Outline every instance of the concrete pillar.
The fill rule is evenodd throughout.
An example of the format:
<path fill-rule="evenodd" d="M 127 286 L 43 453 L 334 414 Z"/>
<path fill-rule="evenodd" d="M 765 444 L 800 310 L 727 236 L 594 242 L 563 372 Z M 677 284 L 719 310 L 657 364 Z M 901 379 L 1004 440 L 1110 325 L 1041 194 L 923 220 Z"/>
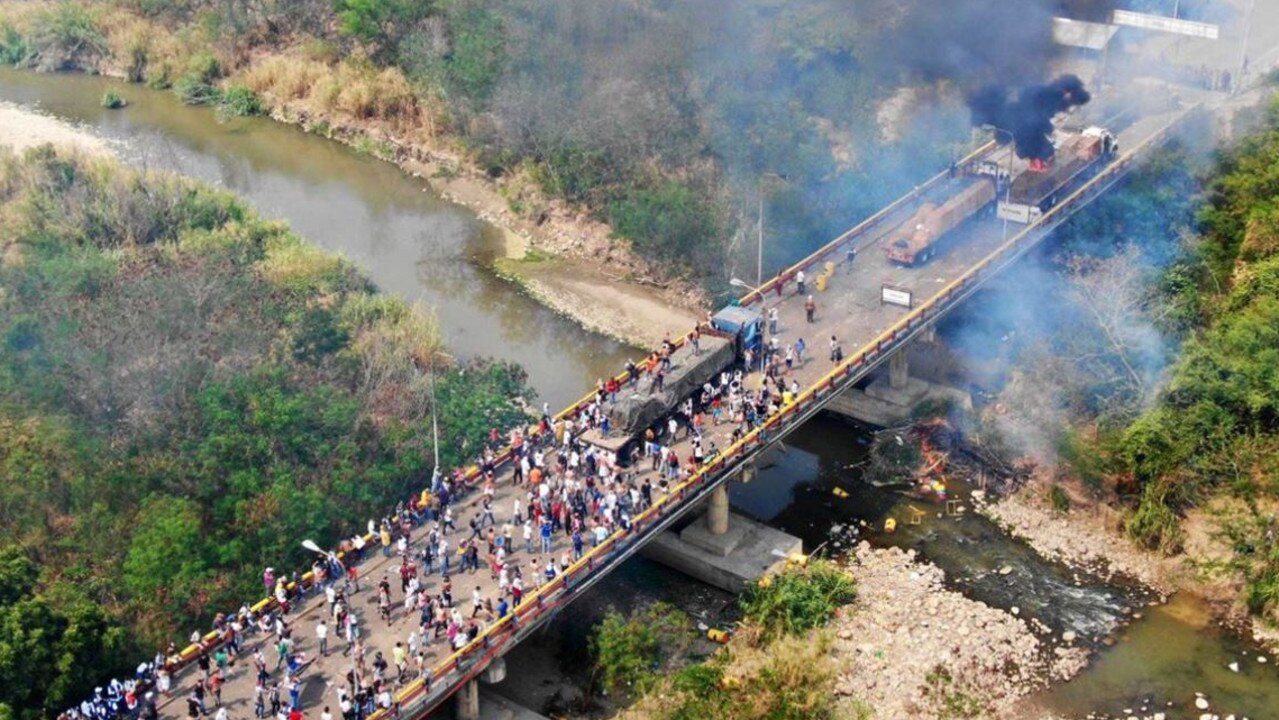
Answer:
<path fill-rule="evenodd" d="M 722 484 L 712 492 L 706 516 L 707 524 L 710 534 L 715 535 L 727 534 L 729 521 L 729 503 L 726 485 Z"/>
<path fill-rule="evenodd" d="M 908 384 L 909 379 L 908 366 L 908 361 L 906 348 L 901 348 L 889 357 L 889 384 L 891 388 L 899 390 L 905 388 Z"/>
<path fill-rule="evenodd" d="M 495 684 L 501 682 L 506 678 L 507 672 L 507 667 L 505 663 L 504 657 L 498 657 L 491 662 L 480 675 L 480 679 L 487 684 Z"/>
<path fill-rule="evenodd" d="M 456 708 L 455 717 L 459 720 L 479 720 L 480 716 L 479 693 L 479 684 L 477 680 L 473 679 L 465 683 L 455 696 Z"/>

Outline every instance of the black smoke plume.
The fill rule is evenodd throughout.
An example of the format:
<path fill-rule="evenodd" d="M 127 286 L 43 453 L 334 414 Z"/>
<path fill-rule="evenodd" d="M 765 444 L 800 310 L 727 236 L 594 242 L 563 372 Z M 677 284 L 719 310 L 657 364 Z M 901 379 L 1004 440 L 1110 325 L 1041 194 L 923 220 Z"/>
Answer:
<path fill-rule="evenodd" d="M 1011 134 L 1018 157 L 1046 161 L 1052 158 L 1054 150 L 1051 140 L 1053 129 L 1053 117 L 1075 106 L 1086 104 L 1092 98 L 1080 78 L 1074 75 L 1064 75 L 1046 85 L 1025 87 L 1018 92 L 1015 100 L 1010 101 L 1007 89 L 1000 86 L 987 86 L 969 96 L 968 102 L 973 124 L 977 126 L 991 125 Z M 1009 139 L 1004 132 L 996 133 L 1001 144 Z"/>

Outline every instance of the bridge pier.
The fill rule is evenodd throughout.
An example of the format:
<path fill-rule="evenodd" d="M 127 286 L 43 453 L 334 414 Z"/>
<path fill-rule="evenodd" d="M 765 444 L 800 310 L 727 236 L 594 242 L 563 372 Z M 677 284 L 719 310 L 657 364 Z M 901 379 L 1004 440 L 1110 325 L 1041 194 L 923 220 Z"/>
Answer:
<path fill-rule="evenodd" d="M 783 565 L 789 557 L 803 552 L 802 540 L 746 517 L 732 513 L 729 501 L 727 481 L 711 491 L 703 517 L 694 520 L 679 531 L 669 530 L 662 533 L 640 551 L 643 555 L 713 586 L 735 593 L 740 592 L 759 578 Z M 744 468 L 740 477 L 742 481 L 749 481 L 754 475 L 755 467 Z"/>
<path fill-rule="evenodd" d="M 927 401 L 950 402 L 970 410 L 973 403 L 968 392 L 911 376 L 909 372 L 909 351 L 918 341 L 931 344 L 937 342 L 934 328 L 930 326 L 913 342 L 899 349 L 888 357 L 887 373 L 872 380 L 864 389 L 850 388 L 834 398 L 826 407 L 826 411 L 872 425 L 887 427 L 906 422 L 920 404 Z"/>
<path fill-rule="evenodd" d="M 459 720 L 480 720 L 479 682 L 475 678 L 466 682 L 455 695 L 455 717 Z"/>
<path fill-rule="evenodd" d="M 723 536 L 729 531 L 729 501 L 726 485 L 722 484 L 712 491 L 705 517 L 708 531 L 712 536 Z"/>
<path fill-rule="evenodd" d="M 909 375 L 908 358 L 908 354 L 904 348 L 890 356 L 889 361 L 889 387 L 894 390 L 905 390 L 908 386 L 911 379 Z"/>

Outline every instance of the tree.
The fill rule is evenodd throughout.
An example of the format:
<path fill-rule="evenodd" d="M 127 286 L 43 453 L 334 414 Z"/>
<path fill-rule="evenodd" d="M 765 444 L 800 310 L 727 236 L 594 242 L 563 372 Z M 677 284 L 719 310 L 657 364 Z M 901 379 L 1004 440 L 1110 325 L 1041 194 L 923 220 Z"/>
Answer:
<path fill-rule="evenodd" d="M 17 545 L 0 546 L 0 718 L 35 720 L 53 715 L 64 706 L 79 701 L 104 674 L 118 671 L 127 649 L 123 629 L 96 603 L 89 600 L 76 586 L 58 584 L 38 593 L 34 565 Z"/>

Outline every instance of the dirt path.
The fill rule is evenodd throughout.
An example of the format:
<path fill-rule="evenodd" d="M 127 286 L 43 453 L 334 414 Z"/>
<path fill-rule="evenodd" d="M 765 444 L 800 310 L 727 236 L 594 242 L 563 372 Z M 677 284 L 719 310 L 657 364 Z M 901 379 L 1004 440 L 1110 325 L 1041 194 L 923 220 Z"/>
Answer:
<path fill-rule="evenodd" d="M 114 155 L 114 151 L 106 141 L 90 133 L 62 121 L 5 103 L 0 103 L 0 146 L 6 146 L 18 152 L 46 143 L 69 146 L 94 154 Z"/>

